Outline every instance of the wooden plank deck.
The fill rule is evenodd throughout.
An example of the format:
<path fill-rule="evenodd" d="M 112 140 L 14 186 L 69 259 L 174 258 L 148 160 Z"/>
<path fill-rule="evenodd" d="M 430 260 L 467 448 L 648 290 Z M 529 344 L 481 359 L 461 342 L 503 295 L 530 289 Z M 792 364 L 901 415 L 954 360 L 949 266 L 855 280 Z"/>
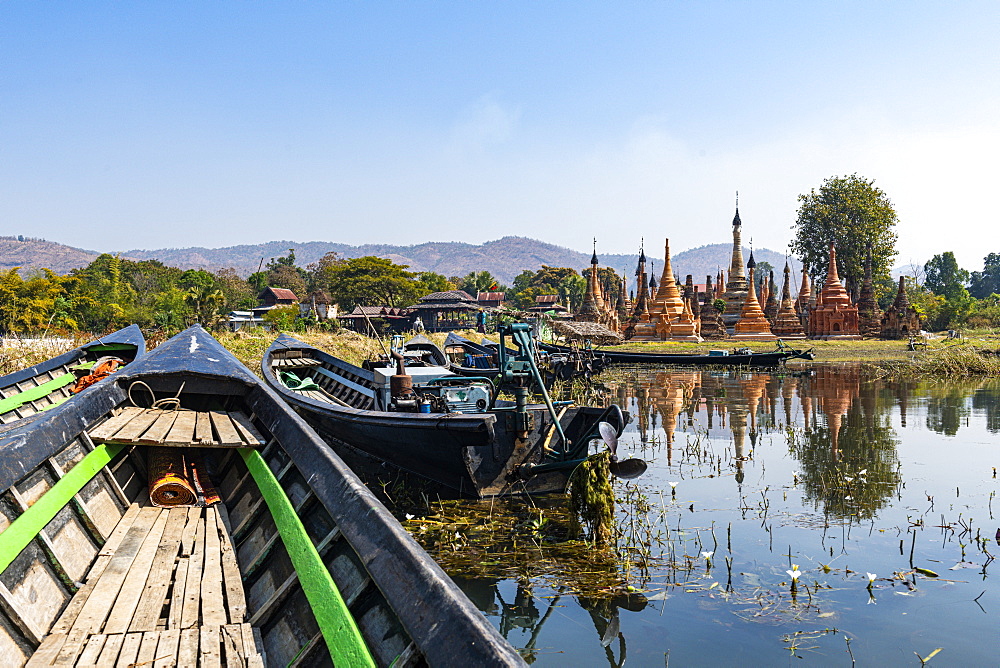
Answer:
<path fill-rule="evenodd" d="M 127 407 L 120 414 L 110 418 L 90 431 L 89 435 L 95 443 L 156 445 L 171 447 L 212 447 L 229 448 L 250 447 L 257 448 L 264 445 L 264 441 L 245 414 L 237 412 L 200 412 L 183 409 L 178 410 L 146 409 Z"/>
<path fill-rule="evenodd" d="M 82 586 L 26 665 L 31 666 L 123 666 L 144 665 L 150 668 L 180 666 L 263 666 L 262 648 L 246 619 L 246 601 L 238 571 L 234 573 L 233 547 L 229 533 L 216 508 L 174 508 L 138 507 L 133 505 L 119 523 Z"/>

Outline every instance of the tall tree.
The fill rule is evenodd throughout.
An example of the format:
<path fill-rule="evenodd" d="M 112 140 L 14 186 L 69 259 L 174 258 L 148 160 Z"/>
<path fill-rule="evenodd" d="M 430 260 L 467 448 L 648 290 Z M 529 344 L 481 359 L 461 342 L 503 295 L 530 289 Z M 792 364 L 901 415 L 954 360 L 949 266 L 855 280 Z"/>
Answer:
<path fill-rule="evenodd" d="M 925 288 L 944 299 L 934 317 L 927 318 L 930 328 L 939 330 L 963 324 L 975 307 L 975 302 L 965 286 L 969 278 L 969 272 L 960 268 L 952 252 L 946 252 L 935 256 L 925 264 Z"/>
<path fill-rule="evenodd" d="M 984 268 L 982 272 L 976 271 L 971 273 L 969 284 L 969 291 L 972 296 L 978 299 L 984 299 L 988 297 L 992 294 L 1000 294 L 1000 254 L 996 253 L 990 253 L 984 259 Z"/>
<path fill-rule="evenodd" d="M 397 265 L 388 259 L 371 256 L 352 258 L 330 270 L 330 298 L 345 310 L 352 310 L 357 305 L 371 305 L 406 306 L 413 302 L 419 294 L 418 284 L 413 273 L 406 271 L 408 265 Z"/>
<path fill-rule="evenodd" d="M 953 252 L 947 252 L 936 255 L 925 264 L 925 286 L 934 293 L 943 296 L 947 299 L 952 299 L 962 297 L 968 294 L 965 287 L 969 279 L 969 272 L 959 267 Z"/>
<path fill-rule="evenodd" d="M 871 256 L 873 277 L 877 281 L 888 279 L 893 259 L 897 253 L 895 246 L 897 236 L 894 230 L 898 217 L 888 196 L 870 180 L 855 174 L 844 177 L 836 176 L 826 179 L 818 191 L 814 189 L 798 198 L 800 205 L 793 229 L 796 235 L 790 244 L 792 251 L 800 257 L 807 272 L 815 279 L 821 278 L 827 271 L 829 260 L 828 242 L 833 241 L 836 245 L 839 275 L 847 281 L 848 290 L 857 298 L 864 275 L 864 267 L 867 257 Z"/>
<path fill-rule="evenodd" d="M 444 275 L 429 271 L 418 273 L 419 290 L 424 294 L 428 294 L 436 292 L 442 292 L 456 289 L 456 286 Z"/>

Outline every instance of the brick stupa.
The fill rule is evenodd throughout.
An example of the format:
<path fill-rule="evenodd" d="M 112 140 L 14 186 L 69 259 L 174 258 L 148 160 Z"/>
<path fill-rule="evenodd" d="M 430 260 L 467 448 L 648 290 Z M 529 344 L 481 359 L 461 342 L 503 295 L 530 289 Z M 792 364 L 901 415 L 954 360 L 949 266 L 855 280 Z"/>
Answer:
<path fill-rule="evenodd" d="M 636 293 L 634 309 L 626 333 L 626 338 L 636 341 L 654 341 L 659 340 L 656 331 L 656 325 L 651 320 L 648 307 L 649 303 L 648 295 L 649 291 L 649 284 L 646 269 L 646 257 L 642 246 L 636 273 L 638 283 Z"/>
<path fill-rule="evenodd" d="M 921 327 L 920 316 L 910 303 L 905 290 L 905 278 L 900 275 L 897 295 L 893 303 L 886 311 L 882 319 L 882 325 L 880 335 L 882 339 L 904 339 L 919 334 Z"/>
<path fill-rule="evenodd" d="M 700 324 L 700 336 L 706 340 L 710 339 L 714 340 L 727 338 L 728 334 L 723 321 L 721 315 L 714 305 L 714 300 L 717 298 L 712 286 L 712 278 L 709 274 L 706 278 L 706 287 L 704 300 L 702 304 L 699 316 Z"/>
<path fill-rule="evenodd" d="M 795 301 L 795 311 L 804 329 L 808 326 L 808 315 L 811 303 L 812 294 L 806 266 L 802 266 L 803 271 L 802 280 L 798 295 Z"/>
<path fill-rule="evenodd" d="M 780 305 L 776 289 L 773 270 L 770 270 L 767 286 L 767 297 L 765 301 L 764 312 L 765 316 L 770 324 L 773 325 L 779 309 Z"/>
<path fill-rule="evenodd" d="M 830 241 L 829 252 L 830 256 L 827 279 L 809 315 L 809 324 L 808 333 L 810 338 L 825 339 L 857 340 L 861 338 L 859 328 L 858 309 L 852 302 L 839 277 L 836 264 L 836 253 L 834 243 Z"/>
<path fill-rule="evenodd" d="M 882 327 L 882 313 L 874 294 L 871 265 L 871 257 L 869 256 L 865 264 L 865 272 L 858 303 L 859 329 L 861 335 L 866 338 L 874 338 L 880 335 Z"/>
<path fill-rule="evenodd" d="M 744 271 L 741 241 L 741 221 L 738 208 L 738 198 L 737 200 L 736 212 L 733 221 L 733 246 L 731 264 L 724 293 L 722 297 L 726 302 L 726 308 L 722 315 L 724 322 L 728 328 L 732 329 L 741 316 L 743 306 L 748 294 L 748 285 Z"/>
<path fill-rule="evenodd" d="M 793 301 L 790 294 L 790 270 L 787 260 L 784 269 L 784 276 L 780 306 L 772 324 L 772 333 L 782 339 L 805 339 L 805 332 L 801 322 L 795 310 Z"/>
<path fill-rule="evenodd" d="M 698 326 L 690 309 L 681 294 L 673 273 L 668 238 L 665 242 L 665 261 L 658 289 L 654 298 L 649 305 L 650 321 L 655 323 L 658 339 L 668 341 L 702 341 L 701 337 L 697 334 Z"/>
<path fill-rule="evenodd" d="M 742 341 L 773 341 L 778 339 L 772 332 L 769 324 L 757 299 L 754 281 L 755 262 L 752 251 L 747 265 L 749 272 L 748 289 L 739 320 L 735 324 L 732 339 Z"/>

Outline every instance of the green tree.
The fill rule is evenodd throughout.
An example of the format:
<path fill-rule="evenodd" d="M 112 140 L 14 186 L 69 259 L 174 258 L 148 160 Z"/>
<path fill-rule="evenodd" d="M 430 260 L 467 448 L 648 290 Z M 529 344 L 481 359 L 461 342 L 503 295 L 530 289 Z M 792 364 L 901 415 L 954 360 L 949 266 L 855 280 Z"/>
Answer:
<path fill-rule="evenodd" d="M 969 282 L 969 291 L 972 296 L 980 300 L 985 299 L 992 294 L 1000 294 L 1000 254 L 996 253 L 990 253 L 984 259 L 984 268 L 982 272 L 976 271 L 971 274 Z"/>
<path fill-rule="evenodd" d="M 826 179 L 820 188 L 798 197 L 800 204 L 794 228 L 795 236 L 790 244 L 791 250 L 801 258 L 804 268 L 815 280 L 825 275 L 829 262 L 829 242 L 833 241 L 836 245 L 839 275 L 847 281 L 847 288 L 857 298 L 864 275 L 864 263 L 871 256 L 873 277 L 877 281 L 888 279 L 892 261 L 896 254 L 895 244 L 897 236 L 894 230 L 898 217 L 888 196 L 870 180 L 853 174 L 845 177 L 836 176 Z"/>
<path fill-rule="evenodd" d="M 960 268 L 953 253 L 949 251 L 944 253 L 936 255 L 925 264 L 925 286 L 934 293 L 943 296 L 947 299 L 959 298 L 968 294 L 965 286 L 969 279 L 969 272 Z"/>
<path fill-rule="evenodd" d="M 575 273 L 568 275 L 561 280 L 558 286 L 558 293 L 562 302 L 570 311 L 574 313 L 580 309 L 587 289 L 587 281 L 581 276 Z"/>
<path fill-rule="evenodd" d="M 458 285 L 458 289 L 463 291 L 475 297 L 481 292 L 493 290 L 500 290 L 501 287 L 493 275 L 488 271 L 483 271 L 477 272 L 473 271 L 463 277 L 461 281 Z"/>
<path fill-rule="evenodd" d="M 456 289 L 455 285 L 448 280 L 444 275 L 428 271 L 426 272 L 420 272 L 417 276 L 419 287 L 419 291 L 423 294 L 427 294 L 452 290 Z"/>
<path fill-rule="evenodd" d="M 308 278 L 308 288 L 310 292 L 321 290 L 328 293 L 330 287 L 329 273 L 332 268 L 341 265 L 345 260 L 339 253 L 331 251 L 327 253 L 316 262 L 307 266 Z"/>
<path fill-rule="evenodd" d="M 404 307 L 414 302 L 420 291 L 414 273 L 406 271 L 407 265 L 398 265 L 387 259 L 371 256 L 359 258 L 352 258 L 330 270 L 330 287 L 329 292 L 331 299 L 345 310 L 350 311 L 357 305 L 384 305 L 396 307 Z"/>
<path fill-rule="evenodd" d="M 216 285 L 215 277 L 210 273 L 204 270 L 188 270 L 183 273 L 179 282 L 179 287 L 185 291 L 185 300 L 191 309 L 191 314 L 196 321 L 204 326 L 212 325 L 217 318 L 219 310 L 225 302 L 225 298 L 222 292 Z"/>
<path fill-rule="evenodd" d="M 250 309 L 258 305 L 257 294 L 249 282 L 241 278 L 234 268 L 224 268 L 216 272 L 214 276 L 216 285 L 224 296 L 224 303 L 223 307 L 225 311 Z"/>

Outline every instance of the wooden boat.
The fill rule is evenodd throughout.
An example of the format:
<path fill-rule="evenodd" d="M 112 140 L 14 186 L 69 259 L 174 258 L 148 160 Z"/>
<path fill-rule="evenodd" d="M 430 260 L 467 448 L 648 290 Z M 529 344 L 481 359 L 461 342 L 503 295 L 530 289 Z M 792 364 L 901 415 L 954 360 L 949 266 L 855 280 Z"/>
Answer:
<path fill-rule="evenodd" d="M 460 375 L 469 376 L 481 376 L 494 379 L 499 373 L 496 350 L 485 345 L 478 344 L 451 331 L 445 341 L 444 351 L 450 362 L 449 369 Z"/>
<path fill-rule="evenodd" d="M 498 401 L 489 379 L 463 377 L 440 367 L 359 368 L 289 336 L 281 335 L 266 351 L 261 368 L 266 383 L 292 405 L 352 467 L 379 478 L 386 467 L 411 473 L 457 495 L 475 498 L 511 494 L 564 492 L 573 468 L 587 457 L 590 439 L 598 437 L 597 424 L 602 420 L 610 421 L 620 435 L 626 419 L 616 405 L 606 409 L 574 406 L 567 402 L 545 405 L 527 403 L 527 387 L 513 387 L 517 401 Z M 404 399 L 394 393 L 392 385 L 396 376 L 405 376 L 404 384 L 412 384 L 416 394 Z M 304 382 L 289 382 L 292 376 Z"/>
<path fill-rule="evenodd" d="M 519 656 L 361 482 L 292 410 L 197 325 L 168 341 L 111 379 L 0 435 L 0 489 L 6 491 L 0 525 L 0 665 L 201 666 L 305 666 L 524 665 Z M 196 497 L 210 503 L 213 489 L 219 503 L 162 508 L 150 504 L 150 482 L 157 486 L 155 498 L 169 504 L 176 498 L 161 493 L 169 478 L 146 470 L 167 454 L 196 462 Z"/>
<path fill-rule="evenodd" d="M 449 369 L 460 375 L 494 378 L 499 374 L 498 360 L 499 356 L 498 344 L 484 340 L 483 344 L 478 344 L 451 331 L 445 342 L 445 353 L 450 359 Z M 603 356 L 588 349 L 570 348 L 563 350 L 549 350 L 542 347 L 537 363 L 548 386 L 555 380 L 569 381 L 577 377 L 587 378 L 605 368 L 606 362 Z"/>
<path fill-rule="evenodd" d="M 712 351 L 708 354 L 690 353 L 649 353 L 630 351 L 621 351 L 605 348 L 594 351 L 604 357 L 608 363 L 623 364 L 711 365 L 726 366 L 775 367 L 789 359 L 813 359 L 812 349 L 801 351 L 788 347 L 779 340 L 776 350 L 767 352 L 754 352 L 748 348 L 738 349 L 734 351 Z M 553 352 L 569 352 L 570 347 L 547 343 L 538 343 L 541 349 Z"/>
<path fill-rule="evenodd" d="M 0 424 L 6 424 L 49 409 L 62 403 L 72 396 L 71 387 L 79 377 L 87 374 L 101 357 L 117 357 L 127 364 L 145 353 L 145 340 L 137 324 L 125 328 L 57 356 L 37 365 L 0 377 Z"/>

